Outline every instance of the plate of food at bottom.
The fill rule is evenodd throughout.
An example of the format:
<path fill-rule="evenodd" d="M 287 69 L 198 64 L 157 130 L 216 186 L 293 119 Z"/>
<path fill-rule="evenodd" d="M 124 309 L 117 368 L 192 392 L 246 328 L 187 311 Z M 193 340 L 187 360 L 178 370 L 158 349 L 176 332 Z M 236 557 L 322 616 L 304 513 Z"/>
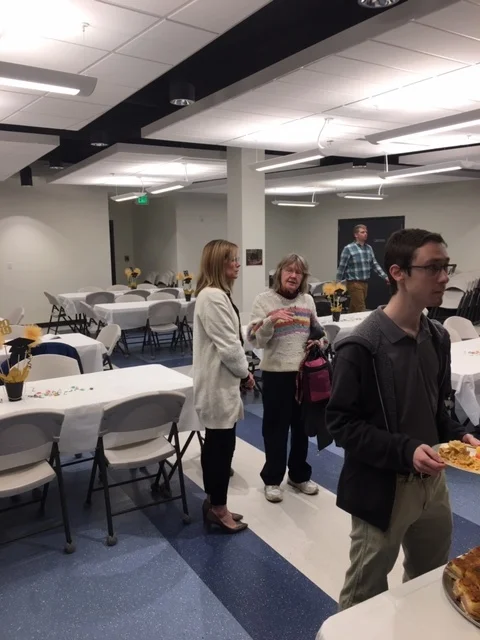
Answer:
<path fill-rule="evenodd" d="M 460 441 L 452 441 L 437 445 L 433 447 L 438 453 L 444 462 L 449 466 L 480 475 L 480 447 L 476 448 L 465 444 Z"/>
<path fill-rule="evenodd" d="M 444 571 L 443 578 L 443 585 L 445 593 L 449 601 L 459 613 L 473 624 L 480 628 L 480 547 L 476 547 L 465 554 L 454 559 L 448 563 Z"/>

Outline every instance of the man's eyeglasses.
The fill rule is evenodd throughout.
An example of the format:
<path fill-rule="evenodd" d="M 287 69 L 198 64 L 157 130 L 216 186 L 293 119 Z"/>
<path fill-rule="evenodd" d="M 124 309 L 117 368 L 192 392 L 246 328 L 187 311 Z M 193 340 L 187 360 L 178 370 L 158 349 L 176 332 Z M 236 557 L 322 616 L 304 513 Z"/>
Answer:
<path fill-rule="evenodd" d="M 447 275 L 450 276 L 454 275 L 457 265 L 455 264 L 440 265 L 438 264 L 431 264 L 423 266 L 412 265 L 407 269 L 420 269 L 424 271 L 428 275 L 432 277 L 438 276 L 443 270 Z"/>

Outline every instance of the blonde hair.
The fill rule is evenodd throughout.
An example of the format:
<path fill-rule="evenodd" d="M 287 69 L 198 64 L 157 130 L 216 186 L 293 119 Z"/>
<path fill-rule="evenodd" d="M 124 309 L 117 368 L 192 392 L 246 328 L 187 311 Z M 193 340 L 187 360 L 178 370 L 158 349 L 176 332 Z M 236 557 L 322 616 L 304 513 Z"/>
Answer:
<path fill-rule="evenodd" d="M 302 271 L 303 275 L 298 291 L 301 294 L 307 293 L 308 289 L 309 266 L 307 261 L 300 255 L 293 253 L 284 257 L 277 266 L 273 279 L 273 290 L 277 293 L 281 293 L 282 286 L 281 283 L 281 274 L 283 270 L 290 266 L 295 265 Z"/>
<path fill-rule="evenodd" d="M 197 279 L 196 297 L 205 287 L 212 287 L 221 289 L 227 293 L 231 291 L 233 284 L 233 280 L 228 279 L 225 273 L 225 262 L 235 258 L 238 248 L 235 244 L 223 239 L 211 240 L 204 248 L 201 259 L 199 275 Z"/>

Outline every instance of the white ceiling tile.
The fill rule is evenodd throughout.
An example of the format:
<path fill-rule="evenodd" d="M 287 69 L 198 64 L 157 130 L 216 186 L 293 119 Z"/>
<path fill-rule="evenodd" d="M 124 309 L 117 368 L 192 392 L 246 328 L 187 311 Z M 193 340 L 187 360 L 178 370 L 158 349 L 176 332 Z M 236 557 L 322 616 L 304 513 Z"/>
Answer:
<path fill-rule="evenodd" d="M 284 118 L 261 114 L 257 114 L 231 110 L 226 108 L 222 104 L 222 107 L 217 107 L 208 111 L 208 115 L 211 116 L 239 123 L 252 124 L 256 127 L 260 128 L 279 125 L 292 119 L 290 118 Z"/>
<path fill-rule="evenodd" d="M 99 115 L 107 110 L 104 105 L 100 105 L 72 100 L 64 100 L 60 98 L 49 98 L 41 98 L 23 109 L 24 113 L 64 117 L 65 118 L 74 118 L 79 121 L 95 116 Z"/>
<path fill-rule="evenodd" d="M 295 97 L 292 97 L 283 95 L 280 102 L 275 92 L 271 93 L 265 90 L 268 85 L 264 86 L 247 94 L 249 102 L 253 105 L 263 105 L 267 107 L 287 109 L 297 111 L 304 111 L 308 115 L 321 112 L 324 108 L 328 108 L 328 106 L 318 104 L 313 101 L 308 101 L 296 92 Z M 239 98 L 243 99 L 244 95 Z"/>
<path fill-rule="evenodd" d="M 316 87 L 305 87 L 281 81 L 275 81 L 256 90 L 255 93 L 259 95 L 270 95 L 274 96 L 284 104 L 284 98 L 291 98 L 295 100 L 309 102 L 316 104 L 319 110 L 330 107 L 341 105 L 352 101 L 352 96 L 348 94 L 335 93 L 323 90 Z"/>
<path fill-rule="evenodd" d="M 371 40 L 369 40 L 342 52 L 342 57 L 374 63 L 379 63 L 393 68 L 412 72 L 425 77 L 429 77 L 464 67 L 464 63 L 458 62 L 440 57 L 434 56 L 413 51 L 400 47 L 392 46 Z"/>
<path fill-rule="evenodd" d="M 480 6 L 469 3 L 471 2 L 462 1 L 444 9 L 421 18 L 418 22 L 422 24 L 444 30 L 453 33 L 480 39 Z"/>
<path fill-rule="evenodd" d="M 384 34 L 375 39 L 382 42 L 420 52 L 439 56 L 467 64 L 472 64 L 480 62 L 480 42 L 475 40 L 411 22 Z"/>
<path fill-rule="evenodd" d="M 369 101 L 362 101 L 350 106 L 344 106 L 331 109 L 324 114 L 328 116 L 376 120 L 377 117 L 379 121 L 392 123 L 391 129 L 395 128 L 395 124 L 401 125 L 414 124 L 427 120 L 449 116 L 454 114 L 454 111 L 438 110 L 429 111 L 428 114 L 419 115 L 418 112 L 407 111 L 401 108 L 396 109 L 390 108 L 377 108 Z"/>
<path fill-rule="evenodd" d="M 117 54 L 111 54 L 88 69 L 88 74 L 104 80 L 113 84 L 122 84 L 136 88 L 140 88 L 167 72 L 172 67 L 169 65 L 140 59 L 128 56 Z"/>
<path fill-rule="evenodd" d="M 306 67 L 307 70 L 353 79 L 370 84 L 380 85 L 383 87 L 389 86 L 394 88 L 415 82 L 423 78 L 424 76 L 378 64 L 375 64 L 344 57 L 340 55 L 335 55 L 323 59 Z"/>
<path fill-rule="evenodd" d="M 35 114 L 24 111 L 20 111 L 12 116 L 3 120 L 1 124 L 9 124 L 34 127 L 56 129 L 67 129 L 76 123 L 80 119 L 71 117 L 63 117 L 44 114 Z"/>
<path fill-rule="evenodd" d="M 127 8 L 161 17 L 165 17 L 182 6 L 188 3 L 191 0 L 97 0 L 97 1 L 116 6 Z"/>
<path fill-rule="evenodd" d="M 368 84 L 360 80 L 353 79 L 349 79 L 302 69 L 291 74 L 281 77 L 279 81 L 287 83 L 296 84 L 304 88 L 312 89 L 322 91 L 336 92 L 341 95 L 353 97 L 359 99 L 384 92 L 385 88 L 378 84 Z"/>
<path fill-rule="evenodd" d="M 49 39 L 31 37 L 27 39 L 6 37 L 0 37 L 0 59 L 4 61 L 75 73 L 80 72 L 86 67 L 99 60 L 106 55 L 105 51 Z"/>
<path fill-rule="evenodd" d="M 171 18 L 176 21 L 209 30 L 219 34 L 228 30 L 271 1 L 271 0 L 195 0 L 184 8 L 172 14 Z"/>
<path fill-rule="evenodd" d="M 0 21 L 3 33 L 10 37 L 24 37 L 28 34 L 106 50 L 112 50 L 138 34 L 156 22 L 159 18 L 91 0 L 17 0 L 13 3 L 9 2 L 0 3 Z M 84 34 L 83 27 L 84 22 L 89 25 Z"/>
<path fill-rule="evenodd" d="M 274 105 L 263 104 L 260 97 L 255 97 L 252 91 L 237 98 L 223 103 L 222 107 L 226 109 L 243 112 L 260 114 L 292 120 L 313 115 L 313 112 L 299 110 L 289 109 L 279 105 Z"/>
<path fill-rule="evenodd" d="M 87 97 L 62 95 L 62 100 L 73 100 L 79 102 L 86 102 L 108 106 L 114 106 L 138 91 L 138 88 L 124 86 L 116 84 L 112 84 L 101 79 L 99 79 L 92 95 Z M 48 93 L 47 97 L 57 97 L 57 94 Z"/>
<path fill-rule="evenodd" d="M 22 134 L 10 132 L 2 132 L 0 135 L 0 180 L 6 180 L 16 173 L 24 167 L 34 162 L 58 146 L 60 142 L 59 138 L 55 136 L 49 136 L 30 134 Z"/>
<path fill-rule="evenodd" d="M 119 49 L 118 52 L 123 54 L 173 65 L 182 61 L 212 41 L 217 35 L 195 28 L 165 20 L 150 29 L 145 33 Z"/>
<path fill-rule="evenodd" d="M 0 119 L 4 119 L 14 113 L 18 110 L 26 106 L 36 99 L 33 95 L 23 94 L 5 91 L 0 91 Z"/>

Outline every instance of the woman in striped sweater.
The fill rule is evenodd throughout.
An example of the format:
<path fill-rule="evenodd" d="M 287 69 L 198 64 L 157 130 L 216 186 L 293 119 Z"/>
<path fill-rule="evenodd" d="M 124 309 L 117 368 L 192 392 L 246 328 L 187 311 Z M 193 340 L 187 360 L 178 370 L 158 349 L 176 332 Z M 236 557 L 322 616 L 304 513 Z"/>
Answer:
<path fill-rule="evenodd" d="M 307 291 L 308 265 L 304 258 L 296 254 L 289 254 L 278 264 L 274 278 L 273 288 L 258 295 L 254 302 L 248 332 L 248 340 L 254 345 L 264 350 L 260 367 L 263 372 L 263 431 L 266 459 L 261 475 L 264 482 L 266 499 L 271 502 L 280 502 L 283 498 L 281 485 L 287 466 L 287 454 L 288 434 L 291 429 L 291 444 L 288 459 L 288 484 L 305 494 L 312 495 L 318 493 L 318 485 L 311 480 L 311 466 L 307 463 L 308 439 L 301 418 L 301 408 L 296 399 L 296 378 L 307 348 L 315 342 L 308 340 L 313 328 L 317 339 L 325 334 L 318 323 L 314 301 Z"/>

